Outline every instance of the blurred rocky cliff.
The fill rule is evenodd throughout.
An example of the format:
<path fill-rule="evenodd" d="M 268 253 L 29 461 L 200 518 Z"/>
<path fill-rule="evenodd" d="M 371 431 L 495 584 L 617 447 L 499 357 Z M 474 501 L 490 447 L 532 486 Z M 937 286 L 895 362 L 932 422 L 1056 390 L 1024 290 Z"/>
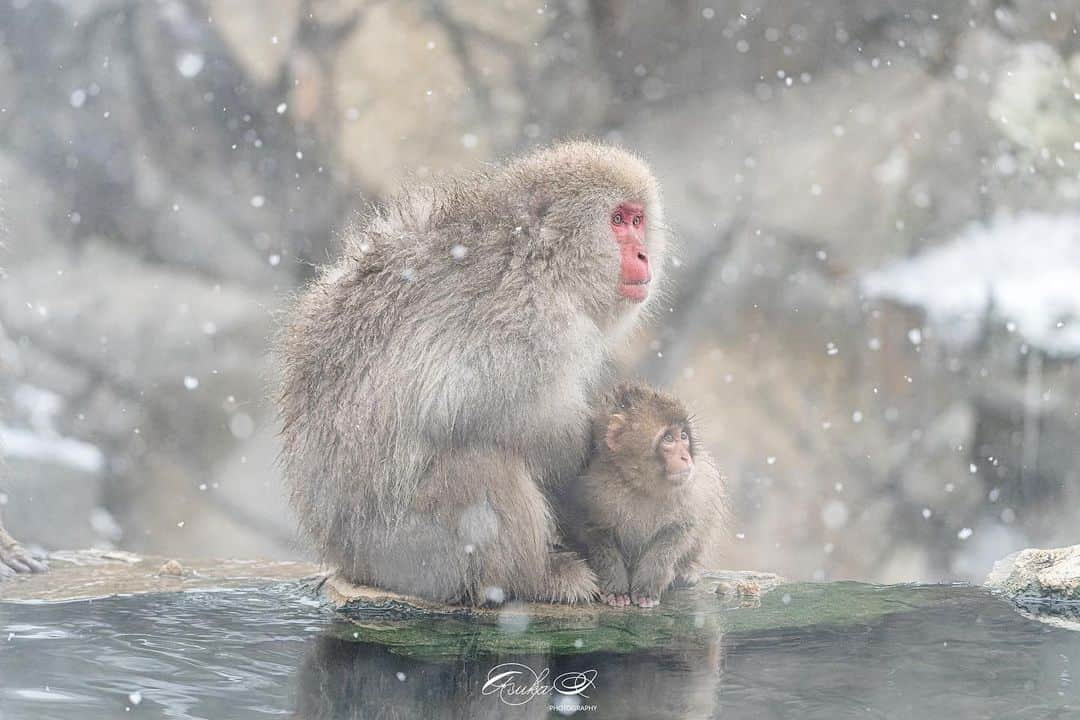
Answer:
<path fill-rule="evenodd" d="M 731 485 L 734 520 L 718 562 L 805 578 L 903 580 L 981 577 L 995 559 L 1021 547 L 1077 542 L 1080 308 L 1071 293 L 1080 277 L 1080 2 L 1039 0 L 896 1 L 454 2 L 439 0 L 160 0 L 0 0 L 0 199 L 5 277 L 0 282 L 4 468 L 0 510 L 14 533 L 43 546 L 110 544 L 141 552 L 282 557 L 299 554 L 274 461 L 273 362 L 267 351 L 280 310 L 316 264 L 331 256 L 353 210 L 386 194 L 403 178 L 468 168 L 554 138 L 594 134 L 647 154 L 665 185 L 669 219 L 680 244 L 671 302 L 627 362 L 693 401 Z"/>

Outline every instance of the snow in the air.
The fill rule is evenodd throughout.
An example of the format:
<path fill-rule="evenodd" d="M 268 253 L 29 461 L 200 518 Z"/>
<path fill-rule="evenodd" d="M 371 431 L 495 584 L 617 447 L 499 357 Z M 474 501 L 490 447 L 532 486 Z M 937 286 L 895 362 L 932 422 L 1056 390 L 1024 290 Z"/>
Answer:
<path fill-rule="evenodd" d="M 198 75 L 204 67 L 204 57 L 200 54 L 189 52 L 184 52 L 178 56 L 176 63 L 178 70 L 183 77 L 188 78 L 192 78 Z"/>

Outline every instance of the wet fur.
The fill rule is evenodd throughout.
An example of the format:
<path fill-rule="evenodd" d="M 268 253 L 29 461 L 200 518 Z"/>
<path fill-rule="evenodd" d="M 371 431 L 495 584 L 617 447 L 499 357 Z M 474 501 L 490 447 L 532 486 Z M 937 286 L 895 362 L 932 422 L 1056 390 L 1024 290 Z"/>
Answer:
<path fill-rule="evenodd" d="M 665 238 L 658 189 L 645 164 L 627 152 L 594 143 L 570 143 L 542 150 L 486 172 L 428 187 L 414 187 L 358 220 L 346 239 L 343 258 L 323 271 L 299 299 L 280 343 L 284 374 L 281 395 L 284 470 L 301 528 L 324 558 L 351 580 L 442 601 L 486 602 L 495 587 L 507 598 L 586 602 L 596 590 L 592 572 L 576 554 L 552 551 L 556 530 L 548 497 L 583 468 L 590 443 L 590 402 L 612 384 L 611 351 L 643 310 L 617 297 L 618 251 L 609 233 L 609 212 L 617 203 L 633 199 L 646 207 L 655 287 L 662 273 Z"/>

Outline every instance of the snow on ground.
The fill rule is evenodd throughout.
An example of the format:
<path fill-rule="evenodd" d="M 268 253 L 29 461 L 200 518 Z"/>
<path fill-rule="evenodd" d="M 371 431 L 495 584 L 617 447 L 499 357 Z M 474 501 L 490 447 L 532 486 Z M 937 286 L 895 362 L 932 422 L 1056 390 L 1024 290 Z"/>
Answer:
<path fill-rule="evenodd" d="M 62 436 L 55 428 L 55 419 L 63 410 L 63 399 L 51 391 L 30 385 L 19 385 L 14 392 L 15 409 L 27 418 L 30 428 L 21 428 L 0 424 L 0 456 L 58 464 L 95 475 L 104 469 L 105 459 L 101 450 L 94 445 L 72 438 Z"/>
<path fill-rule="evenodd" d="M 70 438 L 42 435 L 30 430 L 10 427 L 0 424 L 0 449 L 5 457 L 25 459 L 62 465 L 88 473 L 100 473 L 104 467 L 104 457 L 100 449 L 91 444 Z"/>
<path fill-rule="evenodd" d="M 988 225 L 972 224 L 951 241 L 864 277 L 861 285 L 867 296 L 925 309 L 929 323 L 948 341 L 963 345 L 977 338 L 989 309 L 995 320 L 1007 323 L 1030 344 L 1054 356 L 1080 356 L 1080 213 L 1056 214 L 1025 213 L 1017 215 L 999 215 Z"/>

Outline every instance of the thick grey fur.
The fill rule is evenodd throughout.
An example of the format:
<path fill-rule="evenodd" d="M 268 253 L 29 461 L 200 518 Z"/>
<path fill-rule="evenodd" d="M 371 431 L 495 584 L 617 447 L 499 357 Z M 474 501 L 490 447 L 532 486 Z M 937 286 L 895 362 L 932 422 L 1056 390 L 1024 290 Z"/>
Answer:
<path fill-rule="evenodd" d="M 281 395 L 284 470 L 301 527 L 324 559 L 353 581 L 446 602 L 482 603 L 510 599 L 584 602 L 597 592 L 593 574 L 577 554 L 552 550 L 558 533 L 548 498 L 583 469 L 590 443 L 590 402 L 613 383 L 612 353 L 644 309 L 617 295 L 620 259 L 609 225 L 612 210 L 626 200 L 643 204 L 646 212 L 646 239 L 655 285 L 661 279 L 666 240 L 658 187 L 647 166 L 635 155 L 606 145 L 577 141 L 540 150 L 480 174 L 402 191 L 393 201 L 360 219 L 347 237 L 342 259 L 324 270 L 298 300 L 280 344 L 285 373 Z"/>
<path fill-rule="evenodd" d="M 583 476 L 560 497 L 559 511 L 564 520 L 570 545 L 585 557 L 597 576 L 600 597 L 610 604 L 620 606 L 632 603 L 651 608 L 671 585 L 692 585 L 698 581 L 701 557 L 725 524 L 725 499 L 721 476 L 701 442 L 696 426 L 681 400 L 640 383 L 623 383 L 598 401 L 593 426 L 595 451 Z M 655 447 L 656 438 L 667 429 L 682 427 L 691 434 L 692 476 L 676 486 L 670 482 Z M 614 415 L 619 415 L 622 431 L 619 444 L 613 448 L 605 440 Z"/>

